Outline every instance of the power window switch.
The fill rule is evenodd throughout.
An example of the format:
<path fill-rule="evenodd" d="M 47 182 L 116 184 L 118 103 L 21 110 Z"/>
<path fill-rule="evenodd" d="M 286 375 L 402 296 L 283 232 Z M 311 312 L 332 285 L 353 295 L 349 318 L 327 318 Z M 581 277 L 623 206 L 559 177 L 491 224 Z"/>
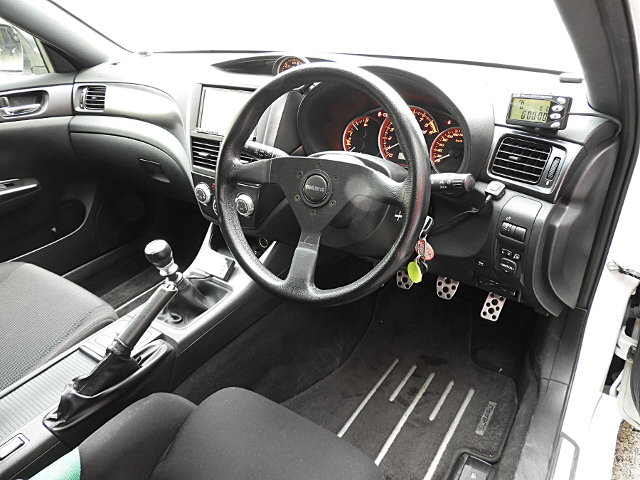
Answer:
<path fill-rule="evenodd" d="M 16 451 L 26 443 L 25 439 L 22 435 L 18 435 L 5 443 L 0 447 L 0 461 L 3 460 Z"/>

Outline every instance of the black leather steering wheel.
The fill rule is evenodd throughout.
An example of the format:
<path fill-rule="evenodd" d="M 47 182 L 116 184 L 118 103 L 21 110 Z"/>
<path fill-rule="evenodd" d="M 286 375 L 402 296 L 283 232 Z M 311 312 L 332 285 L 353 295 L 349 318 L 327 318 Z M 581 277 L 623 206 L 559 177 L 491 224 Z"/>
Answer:
<path fill-rule="evenodd" d="M 372 292 L 394 275 L 413 250 L 427 215 L 430 195 L 430 174 L 427 145 L 412 112 L 397 92 L 380 78 L 362 69 L 342 66 L 332 63 L 317 63 L 297 67 L 277 76 L 253 94 L 232 123 L 221 147 L 216 174 L 216 188 L 220 225 L 224 238 L 237 261 L 252 279 L 271 294 L 285 299 L 328 306 L 346 303 L 359 299 Z M 241 150 L 267 108 L 282 95 L 302 85 L 332 81 L 346 83 L 366 93 L 381 105 L 389 114 L 408 167 L 408 174 L 404 182 L 397 182 L 369 167 L 353 156 L 329 152 L 311 157 L 283 157 L 243 164 L 240 160 Z M 356 281 L 343 287 L 322 290 L 315 287 L 314 278 L 322 231 L 346 205 L 357 196 L 365 196 L 380 202 L 402 208 L 404 222 L 398 237 L 382 260 L 368 273 Z M 302 230 L 287 277 L 283 280 L 272 273 L 257 259 L 245 238 L 235 207 L 234 187 L 239 183 L 263 184 L 276 183 L 281 187 Z"/>

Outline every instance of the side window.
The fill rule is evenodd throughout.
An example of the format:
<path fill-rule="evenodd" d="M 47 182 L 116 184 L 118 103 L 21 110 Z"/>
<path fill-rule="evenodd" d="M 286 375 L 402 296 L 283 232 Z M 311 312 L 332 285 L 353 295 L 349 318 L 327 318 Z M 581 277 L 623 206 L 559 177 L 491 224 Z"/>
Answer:
<path fill-rule="evenodd" d="M 12 74 L 31 75 L 48 73 L 48 69 L 35 39 L 30 35 L 13 26 L 0 17 L 0 74 Z"/>

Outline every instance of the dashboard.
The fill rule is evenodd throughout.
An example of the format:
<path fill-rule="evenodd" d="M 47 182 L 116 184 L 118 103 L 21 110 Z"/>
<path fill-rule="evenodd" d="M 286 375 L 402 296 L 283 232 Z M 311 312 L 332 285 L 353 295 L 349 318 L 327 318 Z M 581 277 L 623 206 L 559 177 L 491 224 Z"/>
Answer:
<path fill-rule="evenodd" d="M 298 55 L 217 53 L 213 54 L 155 55 L 120 64 L 99 66 L 78 74 L 73 89 L 75 115 L 69 125 L 72 145 L 85 166 L 158 193 L 198 204 L 202 214 L 213 223 L 218 223 L 214 198 L 217 158 L 228 127 L 252 93 L 285 70 L 307 63 L 334 62 L 363 67 L 389 83 L 410 106 L 428 149 L 433 174 L 463 174 L 473 176 L 476 184 L 471 191 L 441 191 L 433 185 L 429 214 L 436 222 L 428 240 L 436 254 L 429 263 L 429 271 L 503 296 L 555 315 L 577 303 L 596 227 L 594 220 L 600 214 L 617 151 L 616 125 L 591 113 L 583 83 L 563 83 L 556 73 L 406 59 L 332 55 L 317 57 Z M 309 155 L 332 151 L 364 155 L 382 174 L 406 176 L 404 157 L 395 138 L 395 130 L 385 111 L 371 98 L 348 84 L 323 82 L 295 89 L 268 108 L 249 139 L 292 155 Z M 385 255 L 402 227 L 402 211 L 363 198 L 344 208 L 322 237 L 322 244 L 375 261 Z M 240 184 L 237 188 L 236 205 L 246 236 L 296 245 L 300 233 L 292 211 L 278 185 Z M 561 130 L 510 122 L 514 115 L 552 121 L 554 113 L 544 102 L 544 96 L 553 97 L 555 105 L 572 98 L 571 111 L 581 116 L 564 116 Z M 95 91 L 106 95 L 103 109 L 86 109 L 80 101 Z M 501 196 L 486 200 L 492 181 L 505 187 Z M 241 157 L 244 162 L 257 161 L 256 150 L 246 149 Z M 521 92 L 544 94 L 520 101 Z M 522 105 L 528 112 L 513 112 Z M 175 67 L 169 75 L 167 61 Z"/>

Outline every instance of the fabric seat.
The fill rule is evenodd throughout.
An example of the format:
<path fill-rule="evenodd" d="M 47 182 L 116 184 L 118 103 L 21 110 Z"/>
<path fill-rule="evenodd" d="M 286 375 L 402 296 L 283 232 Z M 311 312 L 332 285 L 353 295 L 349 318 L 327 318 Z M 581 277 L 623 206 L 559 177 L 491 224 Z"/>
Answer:
<path fill-rule="evenodd" d="M 145 480 L 219 479 L 224 480 L 383 480 L 384 476 L 373 461 L 353 446 L 332 433 L 287 409 L 263 397 L 243 389 L 227 388 L 216 393 L 207 399 L 198 407 L 181 397 L 171 394 L 155 394 L 130 406 L 87 439 L 76 449 L 31 478 L 37 480 L 94 480 Z"/>
<path fill-rule="evenodd" d="M 63 278 L 34 265 L 16 262 L 0 263 L 0 390 L 5 388 L 65 350 L 117 319 L 117 314 L 108 304 L 82 288 Z"/>

